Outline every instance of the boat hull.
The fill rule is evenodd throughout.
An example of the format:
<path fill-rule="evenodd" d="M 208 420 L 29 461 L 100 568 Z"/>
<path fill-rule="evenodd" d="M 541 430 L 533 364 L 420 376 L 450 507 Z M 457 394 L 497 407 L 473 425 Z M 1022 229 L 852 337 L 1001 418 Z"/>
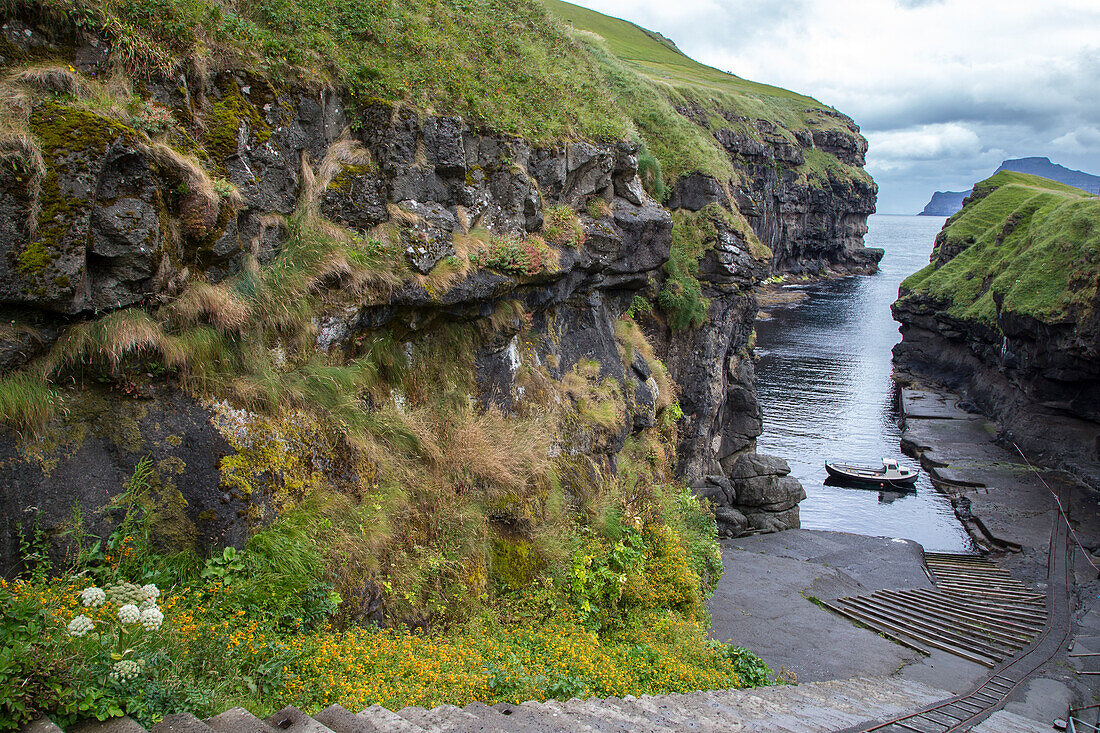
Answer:
<path fill-rule="evenodd" d="M 903 469 L 904 472 L 877 471 L 870 468 L 825 462 L 825 467 L 829 476 L 835 480 L 880 488 L 887 487 L 899 488 L 904 487 L 913 487 L 920 473 L 911 469 Z"/>

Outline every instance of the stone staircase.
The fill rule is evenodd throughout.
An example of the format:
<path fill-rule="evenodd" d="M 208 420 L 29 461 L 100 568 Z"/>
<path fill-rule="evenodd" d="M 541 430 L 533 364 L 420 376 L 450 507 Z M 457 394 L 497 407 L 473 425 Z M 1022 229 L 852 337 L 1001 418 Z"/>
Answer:
<path fill-rule="evenodd" d="M 460 708 L 449 704 L 431 709 L 410 707 L 394 712 L 376 705 L 355 714 L 335 704 L 311 716 L 290 706 L 263 720 L 238 707 L 203 721 L 189 714 L 170 715 L 151 729 L 153 733 L 466 733 L 607 733 L 692 731 L 702 733 L 808 733 L 843 730 L 872 719 L 884 719 L 906 713 L 951 696 L 948 692 L 898 678 L 840 680 L 742 690 L 703 691 L 681 694 L 583 700 L 487 704 L 475 702 Z M 129 718 L 116 718 L 103 723 L 88 723 L 69 729 L 71 733 L 146 733 L 145 729 Z M 45 719 L 25 727 L 22 733 L 61 733 L 60 729 Z"/>

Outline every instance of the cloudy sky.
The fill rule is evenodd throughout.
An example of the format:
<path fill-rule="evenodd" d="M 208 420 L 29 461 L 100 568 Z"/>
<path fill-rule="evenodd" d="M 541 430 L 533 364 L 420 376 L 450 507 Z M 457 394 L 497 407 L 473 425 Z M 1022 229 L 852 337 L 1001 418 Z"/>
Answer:
<path fill-rule="evenodd" d="M 868 169 L 880 185 L 880 213 L 917 213 L 934 190 L 964 190 L 992 173 L 1003 159 L 1039 155 L 1073 168 L 1100 175 L 1100 2 L 1092 0 L 741 0 L 572 0 L 577 3 L 664 33 L 691 57 L 740 76 L 806 93 L 854 117 L 869 141 Z"/>

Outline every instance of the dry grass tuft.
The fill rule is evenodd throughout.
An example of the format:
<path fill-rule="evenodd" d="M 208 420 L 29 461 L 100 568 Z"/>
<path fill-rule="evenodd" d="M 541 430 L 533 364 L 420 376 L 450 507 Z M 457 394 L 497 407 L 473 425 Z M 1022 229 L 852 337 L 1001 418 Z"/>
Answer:
<path fill-rule="evenodd" d="M 8 83 L 23 85 L 43 92 L 66 93 L 79 98 L 84 98 L 90 96 L 92 92 L 92 87 L 84 78 L 69 67 L 46 65 L 25 68 L 17 71 L 7 78 Z"/>
<path fill-rule="evenodd" d="M 181 326 L 193 326 L 204 320 L 208 322 L 222 334 L 239 334 L 249 325 L 251 314 L 248 304 L 239 301 L 227 287 L 201 282 L 195 282 L 188 287 L 186 291 L 170 304 L 169 311 L 174 320 Z"/>
<path fill-rule="evenodd" d="M 635 354 L 640 355 L 651 368 L 658 390 L 656 405 L 658 410 L 666 407 L 676 400 L 676 391 L 675 386 L 664 364 L 658 359 L 652 346 L 639 325 L 632 318 L 625 317 L 615 320 L 614 331 L 616 340 L 625 363 L 631 363 Z"/>
<path fill-rule="evenodd" d="M 438 436 L 441 457 L 437 464 L 446 474 L 459 477 L 469 477 L 475 484 L 489 489 L 490 497 L 496 489 L 519 494 L 533 484 L 537 486 L 545 481 L 552 466 L 550 451 L 551 436 L 543 426 L 533 421 L 508 419 L 496 409 L 484 411 L 469 409 L 448 416 L 449 420 L 439 425 Z"/>
<path fill-rule="evenodd" d="M 0 133 L 0 165 L 12 170 L 25 181 L 29 202 L 26 223 L 29 235 L 33 236 L 36 230 L 40 211 L 40 195 L 42 182 L 45 176 L 46 168 L 40 147 L 30 134 L 16 130 L 8 130 Z"/>
<path fill-rule="evenodd" d="M 613 433 L 622 428 L 626 420 L 625 404 L 621 388 L 617 381 L 610 377 L 601 378 L 601 366 L 599 362 L 587 359 L 581 359 L 574 368 L 563 376 L 562 385 L 564 391 L 575 403 L 578 416 L 582 423 L 595 430 Z"/>
<path fill-rule="evenodd" d="M 183 355 L 177 344 L 166 334 L 160 324 L 155 321 L 143 310 L 133 308 L 115 312 L 97 320 L 77 325 L 68 329 L 42 361 L 41 367 L 47 377 L 62 368 L 88 362 L 103 362 L 112 367 L 117 367 L 125 356 L 145 351 L 156 353 L 167 367 L 182 364 Z"/>

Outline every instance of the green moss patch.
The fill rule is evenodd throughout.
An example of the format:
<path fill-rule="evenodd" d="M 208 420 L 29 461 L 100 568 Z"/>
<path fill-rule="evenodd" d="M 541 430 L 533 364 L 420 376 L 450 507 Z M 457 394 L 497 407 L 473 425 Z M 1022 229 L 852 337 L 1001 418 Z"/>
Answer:
<path fill-rule="evenodd" d="M 207 151 L 216 166 L 223 167 L 226 160 L 237 154 L 238 139 L 242 126 L 246 129 L 250 141 L 261 144 L 271 137 L 271 129 L 258 109 L 249 101 L 245 99 L 236 84 L 228 84 L 226 88 L 226 95 L 214 104 L 205 118 L 206 128 L 205 142 Z"/>
<path fill-rule="evenodd" d="M 136 132 L 114 120 L 94 114 L 84 109 L 46 101 L 33 111 L 30 118 L 30 129 L 40 145 L 47 170 L 40 192 L 37 236 L 16 256 L 17 268 L 43 290 L 43 283 L 50 281 L 57 285 L 56 277 L 50 278 L 45 274 L 66 248 L 84 247 L 84 242 L 77 239 L 77 232 L 87 218 L 80 215 L 90 209 L 90 191 L 82 195 L 79 190 L 63 187 L 63 182 L 91 172 L 111 144 L 120 139 L 136 141 Z"/>

